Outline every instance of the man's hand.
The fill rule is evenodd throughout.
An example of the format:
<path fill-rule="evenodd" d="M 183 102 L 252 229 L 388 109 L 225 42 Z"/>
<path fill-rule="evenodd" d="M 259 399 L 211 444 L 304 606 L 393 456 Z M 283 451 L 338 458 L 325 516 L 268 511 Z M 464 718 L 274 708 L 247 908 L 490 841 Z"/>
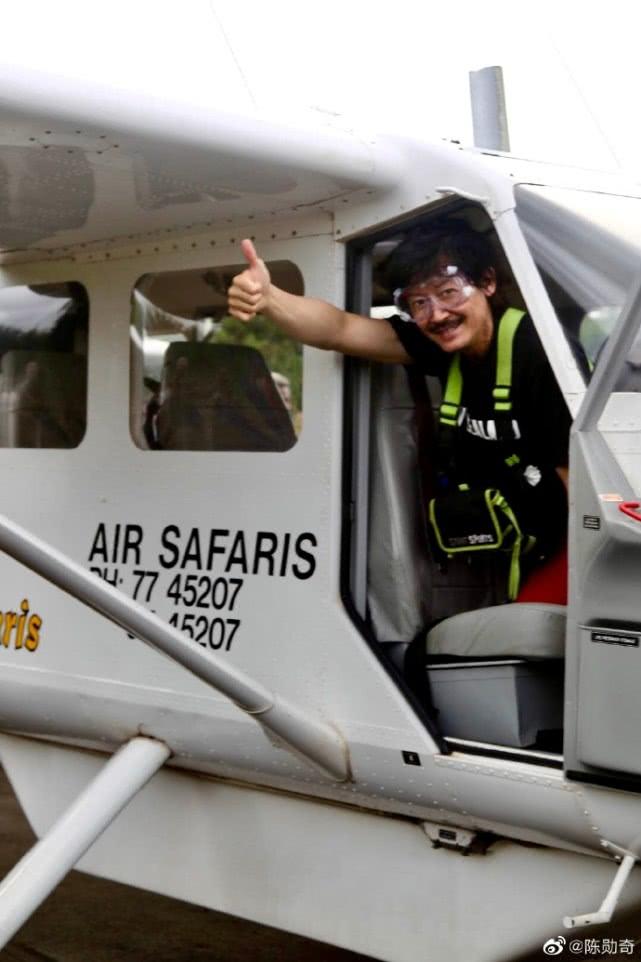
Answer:
<path fill-rule="evenodd" d="M 299 342 L 310 346 L 379 361 L 408 364 L 410 359 L 392 327 L 387 320 L 353 314 L 317 298 L 293 294 L 273 284 L 265 264 L 258 256 L 251 240 L 245 238 L 240 245 L 248 267 L 234 278 L 228 291 L 228 307 L 231 315 L 244 322 L 250 321 L 256 314 L 263 313 L 280 328 L 282 332 Z"/>
<path fill-rule="evenodd" d="M 267 304 L 271 283 L 270 275 L 263 260 L 259 258 L 251 240 L 246 239 L 241 242 L 241 248 L 248 265 L 247 269 L 235 276 L 228 291 L 228 305 L 230 314 L 240 320 L 245 322 L 249 321 L 258 313 L 264 310 Z"/>

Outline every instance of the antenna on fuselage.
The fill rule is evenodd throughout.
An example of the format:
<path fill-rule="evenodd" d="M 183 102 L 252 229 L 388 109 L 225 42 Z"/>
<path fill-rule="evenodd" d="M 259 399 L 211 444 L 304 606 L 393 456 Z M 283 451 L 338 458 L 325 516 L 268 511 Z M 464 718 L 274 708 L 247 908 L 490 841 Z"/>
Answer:
<path fill-rule="evenodd" d="M 502 66 L 489 66 L 469 73 L 474 145 L 477 147 L 506 152 L 510 151 L 509 136 Z"/>

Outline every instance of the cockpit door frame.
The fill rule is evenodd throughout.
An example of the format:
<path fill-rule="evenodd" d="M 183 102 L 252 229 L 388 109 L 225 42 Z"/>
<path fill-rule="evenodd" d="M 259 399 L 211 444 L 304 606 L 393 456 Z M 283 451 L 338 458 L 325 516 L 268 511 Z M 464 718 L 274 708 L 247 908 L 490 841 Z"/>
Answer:
<path fill-rule="evenodd" d="M 604 349 L 572 429 L 570 451 L 570 588 L 567 631 L 564 765 L 568 777 L 641 792 L 641 749 L 638 737 L 638 725 L 641 721 L 641 608 L 638 601 L 641 566 L 641 523 L 621 509 L 636 496 L 598 425 L 639 329 L 641 317 L 641 272 L 628 297 L 615 328 Z"/>

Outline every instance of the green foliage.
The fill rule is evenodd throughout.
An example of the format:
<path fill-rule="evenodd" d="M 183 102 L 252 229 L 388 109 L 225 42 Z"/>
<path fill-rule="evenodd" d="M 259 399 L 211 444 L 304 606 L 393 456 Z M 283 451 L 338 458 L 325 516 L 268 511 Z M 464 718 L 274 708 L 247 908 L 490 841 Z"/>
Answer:
<path fill-rule="evenodd" d="M 302 346 L 280 330 L 274 322 L 261 315 L 257 315 L 251 322 L 246 323 L 229 316 L 223 317 L 221 329 L 209 338 L 211 343 L 241 345 L 254 348 L 260 352 L 270 370 L 280 373 L 289 379 L 291 387 L 292 404 L 295 411 L 300 411 L 302 406 Z"/>

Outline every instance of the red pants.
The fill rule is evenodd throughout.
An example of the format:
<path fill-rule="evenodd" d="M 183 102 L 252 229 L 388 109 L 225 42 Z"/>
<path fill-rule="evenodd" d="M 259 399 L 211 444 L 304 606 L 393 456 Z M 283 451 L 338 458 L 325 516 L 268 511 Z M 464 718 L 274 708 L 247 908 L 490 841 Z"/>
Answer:
<path fill-rule="evenodd" d="M 563 605 L 567 605 L 568 560 L 566 543 L 556 554 L 534 570 L 525 580 L 516 599 L 516 603 L 535 602 L 543 602 Z"/>

